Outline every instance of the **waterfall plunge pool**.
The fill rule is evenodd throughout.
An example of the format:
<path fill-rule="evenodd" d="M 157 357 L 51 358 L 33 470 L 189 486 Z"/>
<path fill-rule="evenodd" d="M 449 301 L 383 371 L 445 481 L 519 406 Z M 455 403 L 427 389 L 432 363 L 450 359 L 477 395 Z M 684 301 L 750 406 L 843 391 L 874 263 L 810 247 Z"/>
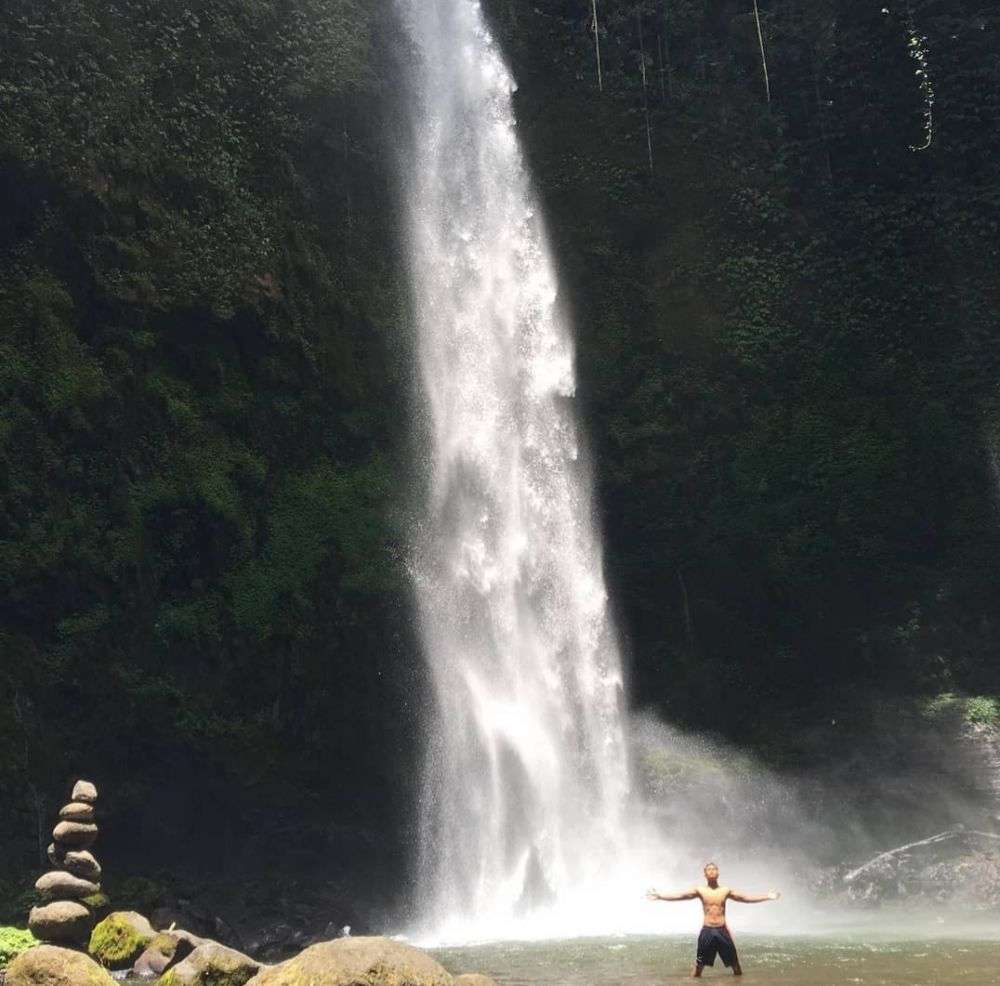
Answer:
<path fill-rule="evenodd" d="M 779 936 L 735 933 L 745 974 L 739 981 L 747 986 L 775 984 L 782 986 L 935 986 L 987 986 L 1000 983 L 1000 940 L 984 938 L 881 938 L 860 932 L 827 937 Z M 502 942 L 431 950 L 437 959 L 454 972 L 479 971 L 494 977 L 501 986 L 648 986 L 689 981 L 696 934 L 687 935 L 637 936 L 530 942 Z M 702 981 L 729 980 L 732 974 L 717 960 L 715 968 L 706 968 Z"/>

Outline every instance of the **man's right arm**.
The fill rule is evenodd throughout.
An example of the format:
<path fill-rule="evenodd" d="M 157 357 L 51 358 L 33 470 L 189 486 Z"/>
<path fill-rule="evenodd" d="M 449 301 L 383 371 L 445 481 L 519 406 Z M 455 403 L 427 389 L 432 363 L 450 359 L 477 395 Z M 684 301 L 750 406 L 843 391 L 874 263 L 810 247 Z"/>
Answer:
<path fill-rule="evenodd" d="M 655 888 L 651 888 L 646 895 L 648 900 L 657 901 L 679 901 L 695 899 L 699 896 L 696 888 L 694 888 L 674 894 L 661 894 L 656 891 Z"/>

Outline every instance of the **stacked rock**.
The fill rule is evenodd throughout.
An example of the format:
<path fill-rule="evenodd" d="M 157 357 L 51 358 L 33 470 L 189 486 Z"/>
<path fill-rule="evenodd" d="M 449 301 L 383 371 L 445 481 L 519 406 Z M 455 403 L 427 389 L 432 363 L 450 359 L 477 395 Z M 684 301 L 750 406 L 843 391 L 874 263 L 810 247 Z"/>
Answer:
<path fill-rule="evenodd" d="M 94 923 L 94 914 L 88 905 L 100 900 L 101 867 L 89 850 L 99 834 L 95 820 L 96 786 L 82 779 L 74 785 L 70 802 L 61 809 L 58 822 L 53 831 L 53 842 L 48 849 L 48 857 L 54 868 L 39 878 L 35 885 L 37 891 L 42 895 L 44 903 L 32 909 L 29 916 L 29 928 L 40 941 L 58 944 L 84 943 Z"/>

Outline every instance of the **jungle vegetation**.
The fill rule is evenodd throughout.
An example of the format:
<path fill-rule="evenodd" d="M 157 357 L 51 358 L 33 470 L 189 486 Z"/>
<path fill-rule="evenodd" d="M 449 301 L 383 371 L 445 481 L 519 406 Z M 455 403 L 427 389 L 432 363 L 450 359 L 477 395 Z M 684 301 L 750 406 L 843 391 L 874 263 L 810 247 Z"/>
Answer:
<path fill-rule="evenodd" d="M 252 860 L 285 871 L 311 867 L 319 852 L 330 868 L 403 880 L 413 826 L 423 679 L 405 567 L 413 479 L 411 341 L 397 199 L 408 48 L 389 0 L 6 0 L 0 15 L 0 782 L 6 908 L 37 864 L 66 781 L 85 773 L 102 787 L 106 870 L 157 877 L 161 847 L 183 843 L 193 868 L 240 878 Z M 576 327 L 580 412 L 590 445 L 608 577 L 628 659 L 632 705 L 748 743 L 773 762 L 800 767 L 823 755 L 823 733 L 802 729 L 883 697 L 924 704 L 942 693 L 990 698 L 1000 692 L 1000 623 L 995 566 L 1000 549 L 1000 231 L 1000 14 L 982 0 L 623 0 L 490 0 L 485 4 L 519 82 L 515 105 Z"/>

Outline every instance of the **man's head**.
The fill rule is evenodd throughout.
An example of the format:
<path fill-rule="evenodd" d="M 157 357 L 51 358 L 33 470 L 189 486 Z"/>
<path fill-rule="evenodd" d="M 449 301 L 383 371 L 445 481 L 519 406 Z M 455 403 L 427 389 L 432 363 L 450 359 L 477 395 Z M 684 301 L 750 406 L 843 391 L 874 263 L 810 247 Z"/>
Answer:
<path fill-rule="evenodd" d="M 715 862 L 707 862 L 704 867 L 704 873 L 706 880 L 710 883 L 718 880 L 719 874 L 719 868 Z"/>

